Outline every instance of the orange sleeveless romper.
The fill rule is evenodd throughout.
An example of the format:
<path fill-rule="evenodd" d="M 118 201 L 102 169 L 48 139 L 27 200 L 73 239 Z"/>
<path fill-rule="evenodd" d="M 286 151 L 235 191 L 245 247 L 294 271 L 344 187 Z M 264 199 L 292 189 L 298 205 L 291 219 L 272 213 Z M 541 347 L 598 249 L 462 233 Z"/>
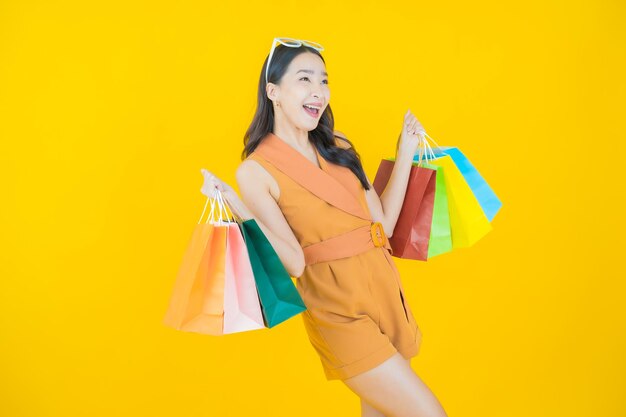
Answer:
<path fill-rule="evenodd" d="M 327 161 L 316 151 L 321 169 L 273 133 L 269 133 L 246 159 L 256 160 L 274 177 L 280 188 L 279 207 L 304 251 L 306 264 L 303 274 L 296 278 L 296 286 L 307 308 L 301 315 L 311 344 L 319 356 L 327 380 L 346 379 L 379 365 L 398 351 L 407 359 L 417 355 L 421 344 L 422 334 L 406 301 L 399 273 L 391 255 L 391 249 L 381 224 L 372 220 L 361 183 L 350 169 Z M 345 142 L 337 140 L 340 147 Z"/>

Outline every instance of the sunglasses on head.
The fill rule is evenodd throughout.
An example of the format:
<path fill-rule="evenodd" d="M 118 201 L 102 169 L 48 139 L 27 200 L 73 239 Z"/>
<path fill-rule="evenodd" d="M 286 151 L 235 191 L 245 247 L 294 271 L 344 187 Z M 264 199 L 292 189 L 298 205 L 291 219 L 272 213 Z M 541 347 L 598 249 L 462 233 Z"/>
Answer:
<path fill-rule="evenodd" d="M 318 43 L 305 40 L 301 40 L 290 38 L 281 37 L 279 38 L 274 38 L 268 59 L 266 67 L 265 75 L 266 85 L 268 82 L 269 67 L 277 42 L 283 45 L 289 47 L 297 48 L 303 45 L 310 47 L 320 52 L 324 50 L 323 46 Z"/>

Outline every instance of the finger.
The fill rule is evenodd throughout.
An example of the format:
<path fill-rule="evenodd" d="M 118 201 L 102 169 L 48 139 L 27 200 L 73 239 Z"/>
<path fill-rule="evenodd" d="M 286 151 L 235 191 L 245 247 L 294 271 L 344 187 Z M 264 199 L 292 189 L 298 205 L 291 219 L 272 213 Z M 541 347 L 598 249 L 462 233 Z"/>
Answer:
<path fill-rule="evenodd" d="M 208 197 L 211 197 L 212 195 L 212 193 L 211 189 L 203 186 L 200 191 L 201 191 L 201 193 Z"/>

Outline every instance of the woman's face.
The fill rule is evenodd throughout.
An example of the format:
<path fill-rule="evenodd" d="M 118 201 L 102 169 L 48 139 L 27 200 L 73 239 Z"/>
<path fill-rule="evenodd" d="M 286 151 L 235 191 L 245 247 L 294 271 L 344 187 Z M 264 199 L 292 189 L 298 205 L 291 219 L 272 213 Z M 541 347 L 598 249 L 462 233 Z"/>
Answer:
<path fill-rule="evenodd" d="M 315 54 L 307 52 L 298 55 L 291 62 L 278 85 L 269 83 L 267 87 L 268 96 L 273 102 L 278 102 L 280 106 L 274 106 L 276 123 L 288 123 L 299 129 L 310 131 L 316 128 L 321 116 L 328 104 L 330 97 L 330 93 L 325 66 L 321 58 Z M 310 110 L 306 105 L 316 108 Z"/>

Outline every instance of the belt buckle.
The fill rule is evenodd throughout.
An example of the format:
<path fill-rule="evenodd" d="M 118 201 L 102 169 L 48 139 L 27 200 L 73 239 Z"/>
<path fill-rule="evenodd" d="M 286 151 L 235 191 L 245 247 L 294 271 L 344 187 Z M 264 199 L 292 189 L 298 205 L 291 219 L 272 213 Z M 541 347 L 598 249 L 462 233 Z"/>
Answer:
<path fill-rule="evenodd" d="M 374 222 L 371 226 L 371 231 L 370 229 L 372 240 L 373 242 L 375 247 L 380 247 L 384 246 L 384 230 L 381 223 L 379 222 Z"/>

